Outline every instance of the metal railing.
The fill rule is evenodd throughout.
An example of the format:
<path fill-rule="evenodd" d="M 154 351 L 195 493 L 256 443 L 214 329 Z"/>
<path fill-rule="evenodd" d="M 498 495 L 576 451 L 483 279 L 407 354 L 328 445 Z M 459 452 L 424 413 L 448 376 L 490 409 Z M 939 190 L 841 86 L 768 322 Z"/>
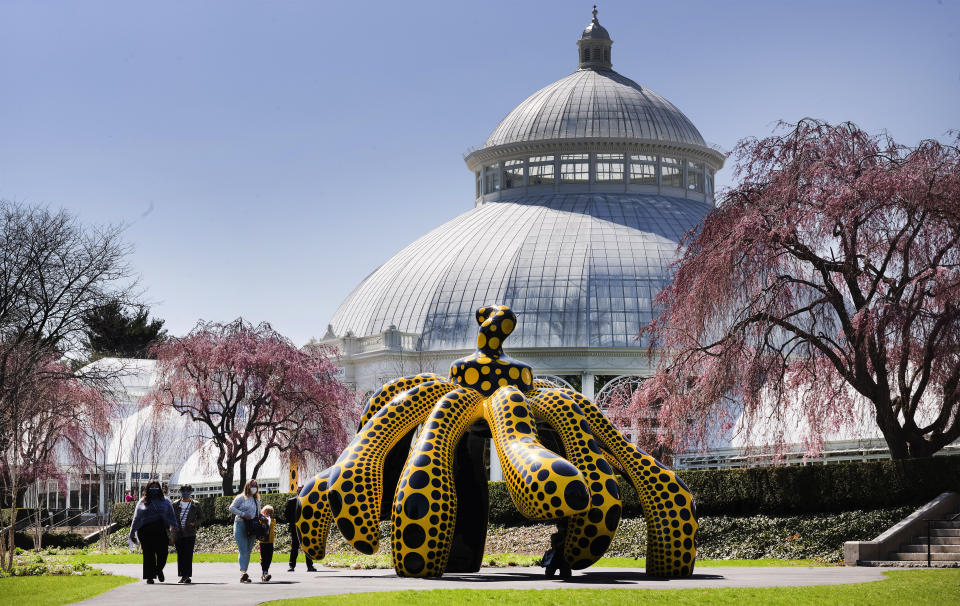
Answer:
<path fill-rule="evenodd" d="M 931 567 L 931 562 L 932 558 L 931 554 L 932 550 L 932 532 L 934 524 L 945 522 L 955 522 L 960 521 L 960 512 L 948 518 L 938 519 L 929 519 L 925 520 L 927 524 L 927 567 Z"/>

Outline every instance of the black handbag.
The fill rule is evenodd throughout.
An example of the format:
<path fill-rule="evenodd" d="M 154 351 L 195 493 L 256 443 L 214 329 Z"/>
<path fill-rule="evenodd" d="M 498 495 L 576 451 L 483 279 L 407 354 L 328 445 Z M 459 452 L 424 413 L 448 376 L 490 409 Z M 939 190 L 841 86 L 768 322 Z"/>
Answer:
<path fill-rule="evenodd" d="M 265 540 L 269 534 L 269 527 L 266 519 L 263 515 L 258 513 L 257 516 L 251 519 L 245 519 L 244 522 L 247 535 L 259 540 Z"/>

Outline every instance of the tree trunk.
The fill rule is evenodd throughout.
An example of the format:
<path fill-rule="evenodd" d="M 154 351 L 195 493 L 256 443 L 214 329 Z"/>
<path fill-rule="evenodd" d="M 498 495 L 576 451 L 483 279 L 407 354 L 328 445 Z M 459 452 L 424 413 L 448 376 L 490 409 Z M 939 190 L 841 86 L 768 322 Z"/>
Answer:
<path fill-rule="evenodd" d="M 225 496 L 234 496 L 233 487 L 233 469 L 232 465 L 229 467 L 230 471 L 225 473 L 221 473 L 222 481 L 222 491 Z"/>
<path fill-rule="evenodd" d="M 238 493 L 242 491 L 247 481 L 247 454 L 245 453 L 240 456 L 239 463 Z"/>
<path fill-rule="evenodd" d="M 15 463 L 11 468 L 12 490 L 13 497 L 10 510 L 10 523 L 8 536 L 6 568 L 8 570 L 12 569 L 14 561 L 15 545 L 15 532 L 17 513 L 17 499 L 16 497 L 18 488 L 17 475 L 18 471 Z"/>

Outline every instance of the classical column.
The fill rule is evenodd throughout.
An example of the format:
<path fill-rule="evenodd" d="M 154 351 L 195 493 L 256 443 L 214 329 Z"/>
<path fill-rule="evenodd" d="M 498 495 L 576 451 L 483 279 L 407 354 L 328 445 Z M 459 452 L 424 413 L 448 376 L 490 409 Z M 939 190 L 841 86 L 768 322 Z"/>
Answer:
<path fill-rule="evenodd" d="M 592 401 L 595 397 L 594 386 L 595 375 L 591 373 L 583 373 L 581 376 L 581 393 L 588 399 Z"/>

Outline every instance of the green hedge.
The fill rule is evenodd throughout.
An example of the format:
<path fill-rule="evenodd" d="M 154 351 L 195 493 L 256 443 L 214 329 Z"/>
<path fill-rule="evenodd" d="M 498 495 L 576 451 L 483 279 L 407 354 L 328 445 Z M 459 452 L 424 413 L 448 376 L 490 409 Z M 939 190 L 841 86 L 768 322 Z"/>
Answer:
<path fill-rule="evenodd" d="M 195 499 L 196 503 L 204 510 L 206 524 L 227 524 L 233 522 L 234 516 L 229 511 L 229 507 L 235 497 L 231 496 L 208 496 Z M 287 523 L 284 513 L 285 502 L 293 495 L 289 493 L 269 493 L 260 496 L 263 505 L 273 505 L 278 523 Z M 133 514 L 136 502 L 122 502 L 114 504 L 113 515 L 113 520 L 122 525 L 129 525 L 132 521 Z"/>
<path fill-rule="evenodd" d="M 699 515 L 805 514 L 877 509 L 921 505 L 944 491 L 960 490 L 960 456 L 942 456 L 925 459 L 852 462 L 822 465 L 686 471 L 677 472 L 695 496 Z M 515 508 L 503 482 L 489 482 L 489 522 L 494 524 L 519 525 L 530 523 Z M 205 497 L 198 500 L 204 509 L 208 523 L 232 523 L 233 517 L 227 510 L 234 497 Z M 625 478 L 619 478 L 624 517 L 641 517 L 642 513 L 636 493 Z M 285 492 L 262 495 L 263 503 L 274 505 L 278 522 L 285 523 L 284 504 L 291 495 Z M 114 508 L 114 520 L 122 524 L 130 524 L 134 503 L 117 503 Z"/>
<path fill-rule="evenodd" d="M 853 462 L 800 466 L 690 471 L 682 471 L 678 474 L 694 494 L 699 513 L 733 515 L 835 512 L 862 509 L 866 510 L 923 504 L 945 491 L 960 490 L 960 456 L 941 456 L 924 459 Z"/>
<path fill-rule="evenodd" d="M 714 470 L 678 471 L 679 475 L 694 495 L 699 515 L 805 514 L 877 509 L 920 505 L 947 491 L 960 491 L 960 456 L 942 456 L 925 459 L 835 463 L 826 465 L 788 466 Z M 490 482 L 490 523 L 513 525 L 530 523 L 514 508 L 504 482 Z M 636 493 L 626 478 L 618 478 L 623 504 L 623 517 L 641 517 L 642 513 Z"/>
<path fill-rule="evenodd" d="M 87 546 L 83 536 L 72 532 L 46 532 L 42 534 L 41 544 L 43 548 L 81 548 Z M 30 550 L 34 549 L 34 545 L 32 533 L 20 532 L 15 532 L 15 546 L 25 550 Z"/>

